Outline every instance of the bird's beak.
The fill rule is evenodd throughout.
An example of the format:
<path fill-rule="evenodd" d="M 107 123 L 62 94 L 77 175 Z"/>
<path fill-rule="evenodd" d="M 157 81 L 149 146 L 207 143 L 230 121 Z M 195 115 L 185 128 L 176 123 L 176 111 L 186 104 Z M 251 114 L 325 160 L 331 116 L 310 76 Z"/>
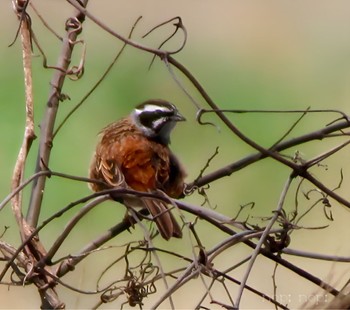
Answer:
<path fill-rule="evenodd" d="M 173 116 L 173 120 L 176 121 L 186 121 L 186 119 L 183 115 L 178 112 Z"/>

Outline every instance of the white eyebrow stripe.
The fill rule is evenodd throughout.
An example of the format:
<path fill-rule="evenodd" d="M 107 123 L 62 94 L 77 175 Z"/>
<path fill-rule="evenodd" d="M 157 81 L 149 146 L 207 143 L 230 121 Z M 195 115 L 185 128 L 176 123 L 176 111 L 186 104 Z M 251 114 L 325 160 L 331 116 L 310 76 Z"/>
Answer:
<path fill-rule="evenodd" d="M 166 107 L 158 106 L 160 105 L 147 104 L 147 106 L 146 104 L 142 110 L 138 109 L 136 109 L 140 114 L 142 111 L 153 112 L 158 110 L 159 112 L 159 110 L 165 112 L 170 112 L 170 109 Z"/>
<path fill-rule="evenodd" d="M 157 119 L 152 122 L 153 126 L 153 129 L 156 129 L 161 125 L 165 123 L 164 118 L 160 118 L 162 119 Z"/>

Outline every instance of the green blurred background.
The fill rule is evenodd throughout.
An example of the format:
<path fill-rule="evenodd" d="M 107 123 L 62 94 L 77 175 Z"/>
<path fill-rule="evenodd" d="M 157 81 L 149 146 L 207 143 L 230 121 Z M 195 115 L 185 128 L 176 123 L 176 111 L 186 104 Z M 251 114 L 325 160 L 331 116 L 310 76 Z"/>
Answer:
<path fill-rule="evenodd" d="M 168 26 L 143 40 L 141 36 L 155 25 L 175 16 L 181 16 L 188 32 L 188 42 L 184 50 L 175 57 L 195 75 L 212 98 L 223 109 L 306 109 L 309 105 L 314 109 L 337 109 L 349 114 L 350 48 L 350 3 L 346 1 L 163 1 L 90 1 L 88 9 L 117 32 L 126 36 L 137 17 L 144 16 L 135 31 L 133 39 L 152 46 L 159 44 L 173 28 Z M 189 121 L 176 127 L 172 140 L 172 148 L 187 168 L 189 182 L 195 178 L 219 145 L 219 154 L 210 165 L 209 172 L 241 158 L 253 152 L 223 127 L 213 115 L 206 118 L 221 127 L 221 132 L 211 126 L 199 126 L 195 121 L 196 109 L 159 60 L 148 71 L 151 55 L 128 47 L 108 76 L 78 111 L 69 120 L 56 137 L 50 163 L 52 170 L 80 176 L 86 176 L 97 133 L 107 124 L 129 113 L 133 106 L 148 98 L 165 98 L 175 103 Z M 20 41 L 8 47 L 15 37 L 18 21 L 12 10 L 10 1 L 0 1 L 0 63 L 0 112 L 0 166 L 1 170 L 0 197 L 8 196 L 12 172 L 23 135 L 25 115 L 23 78 Z M 253 201 L 257 206 L 249 213 L 255 216 L 269 216 L 275 207 L 289 170 L 267 159 L 214 183 L 208 191 L 211 204 L 227 216 L 234 216 L 240 205 Z M 57 125 L 96 82 L 123 45 L 87 19 L 82 36 L 87 46 L 85 73 L 81 80 L 74 82 L 66 80 L 63 92 L 71 98 L 61 103 L 57 120 Z M 350 246 L 340 236 L 348 233 L 343 229 L 348 226 L 348 211 L 334 203 L 333 212 L 335 223 L 326 222 L 320 210 L 303 223 L 307 227 L 330 224 L 330 229 L 322 231 L 297 231 L 293 236 L 292 247 L 329 254 L 348 255 Z M 239 128 L 251 138 L 267 147 L 273 144 L 297 119 L 298 115 L 238 114 L 231 117 Z M 83 219 L 58 256 L 76 252 L 92 239 L 116 223 L 124 215 L 124 209 L 107 202 Z M 71 202 L 89 194 L 86 184 L 52 177 L 46 186 L 41 221 Z M 42 69 L 42 58 L 34 48 L 33 64 L 36 134 L 40 133 L 39 126 L 46 104 L 52 71 Z M 341 286 L 349 273 L 348 266 L 291 258 L 297 264 L 334 285 Z M 40 302 L 34 288 L 9 288 L 0 286 L 1 308 L 37 308 Z M 345 178 L 340 194 L 346 195 L 348 183 L 347 173 L 348 153 L 346 149 L 325 163 L 329 166 L 314 169 L 314 173 L 330 187 L 335 187 L 339 181 L 339 170 L 343 167 Z M 65 20 L 73 10 L 63 1 L 32 1 L 42 15 L 58 33 L 63 34 Z M 300 291 L 311 299 L 320 293 L 318 288 L 309 284 L 301 288 L 298 277 L 293 275 L 296 285 L 282 282 L 284 274 L 281 267 L 279 284 L 280 301 L 290 294 L 289 307 L 301 306 Z M 64 280 L 77 287 L 91 289 L 90 277 L 96 271 L 88 264 L 109 262 L 117 252 L 97 255 Z M 45 29 L 35 14 L 31 14 L 35 34 L 46 52 L 49 64 L 54 65 L 60 50 L 60 42 Z M 272 295 L 272 283 L 268 283 L 273 269 L 273 263 L 260 260 L 253 271 L 251 284 L 268 294 Z M 337 117 L 333 115 L 314 114 L 305 118 L 291 136 L 295 136 L 318 128 Z M 40 235 L 43 242 L 48 248 L 74 213 L 75 209 L 55 221 Z M 60 293 L 69 308 L 89 308 L 98 297 L 74 294 L 62 288 Z M 307 160 L 335 145 L 340 141 L 328 140 L 286 151 L 290 156 L 298 149 Z M 1 213 L 0 227 L 10 226 L 3 239 L 14 244 L 20 242 L 9 204 Z M 34 172 L 38 140 L 33 143 L 26 170 L 27 178 Z M 208 107 L 194 89 L 176 70 L 177 76 L 191 94 L 203 107 Z M 243 307 L 270 307 L 250 295 L 243 299 Z M 182 296 L 188 296 L 190 289 L 177 294 L 181 297 L 177 304 L 179 308 L 192 308 L 194 304 Z M 188 240 L 167 243 L 190 256 Z M 238 260 L 250 251 L 243 247 L 241 253 L 233 249 L 228 256 Z M 206 237 L 208 249 L 224 236 L 213 232 L 212 239 Z M 119 245 L 130 240 L 130 234 L 126 233 L 110 244 Z M 168 49 L 178 47 L 182 38 L 181 34 L 167 45 Z M 189 202 L 200 204 L 204 199 L 195 195 L 187 198 Z M 73 64 L 78 64 L 81 49 L 78 45 L 73 58 Z M 205 235 L 208 227 L 199 222 L 197 231 Z M 24 208 L 28 202 L 30 187 L 25 191 Z M 217 263 L 227 264 L 227 256 Z M 243 268 L 234 275 L 241 276 Z M 117 307 L 118 303 L 104 306 Z M 216 296 L 224 293 L 219 289 Z M 292 203 L 286 208 L 293 209 Z"/>

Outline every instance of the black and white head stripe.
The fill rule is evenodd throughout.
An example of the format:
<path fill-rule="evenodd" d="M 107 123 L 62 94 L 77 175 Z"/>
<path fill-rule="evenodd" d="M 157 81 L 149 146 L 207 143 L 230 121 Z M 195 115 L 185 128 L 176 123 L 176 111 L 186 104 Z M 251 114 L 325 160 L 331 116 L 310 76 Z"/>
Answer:
<path fill-rule="evenodd" d="M 182 116 L 174 105 L 166 101 L 162 100 L 149 100 L 136 107 L 132 113 L 132 117 L 136 125 L 146 136 L 160 140 L 163 143 L 168 143 L 169 141 L 170 132 L 178 121 L 182 121 L 186 119 Z"/>

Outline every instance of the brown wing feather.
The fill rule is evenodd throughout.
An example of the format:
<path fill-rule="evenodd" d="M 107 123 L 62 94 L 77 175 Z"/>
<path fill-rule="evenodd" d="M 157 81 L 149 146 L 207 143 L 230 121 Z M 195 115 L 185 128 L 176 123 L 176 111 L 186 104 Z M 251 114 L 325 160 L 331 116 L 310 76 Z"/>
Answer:
<path fill-rule="evenodd" d="M 93 191 L 98 191 L 109 188 L 114 187 L 126 187 L 125 177 L 121 171 L 118 164 L 112 156 L 105 156 L 110 152 L 106 153 L 104 149 L 105 147 L 100 144 L 97 148 L 92 160 L 90 168 L 90 178 L 104 181 L 107 184 L 104 186 L 100 184 L 90 183 L 90 186 Z"/>
<path fill-rule="evenodd" d="M 173 215 L 164 202 L 159 200 L 143 198 L 142 200 L 146 206 L 148 210 L 154 219 L 158 229 L 161 235 L 164 239 L 168 240 L 172 237 L 181 238 L 182 236 L 182 232 L 180 227 L 175 219 Z"/>
<path fill-rule="evenodd" d="M 163 145 L 147 139 L 133 126 L 128 118 L 112 124 L 103 129 L 101 140 L 98 145 L 90 167 L 90 178 L 106 181 L 106 186 L 90 183 L 91 190 L 98 191 L 106 188 L 117 187 L 129 187 L 136 190 L 147 192 L 151 191 L 162 190 L 170 196 L 177 197 L 180 195 L 179 189 L 174 190 L 174 185 L 179 183 L 182 191 L 184 174 L 183 170 L 179 165 L 176 159 L 170 152 L 168 148 Z M 154 218 L 157 226 L 161 235 L 167 240 L 172 236 L 180 238 L 182 235 L 181 230 L 174 217 L 168 209 L 165 203 L 159 200 L 143 198 L 142 201 Z M 170 171 L 173 176 L 169 179 Z"/>

